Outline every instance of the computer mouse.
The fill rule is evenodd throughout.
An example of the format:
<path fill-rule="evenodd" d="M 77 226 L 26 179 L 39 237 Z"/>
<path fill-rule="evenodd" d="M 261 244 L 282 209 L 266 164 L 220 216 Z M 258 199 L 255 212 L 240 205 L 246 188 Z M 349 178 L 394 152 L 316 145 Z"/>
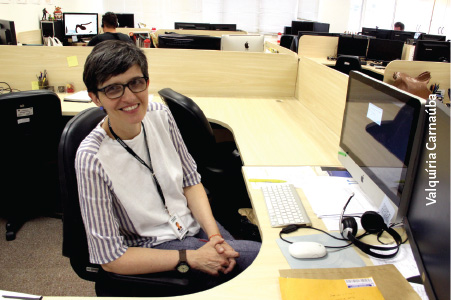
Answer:
<path fill-rule="evenodd" d="M 296 242 L 292 244 L 291 244 L 288 249 L 291 256 L 295 258 L 319 258 L 324 257 L 327 253 L 326 248 L 322 244 L 315 242 Z"/>

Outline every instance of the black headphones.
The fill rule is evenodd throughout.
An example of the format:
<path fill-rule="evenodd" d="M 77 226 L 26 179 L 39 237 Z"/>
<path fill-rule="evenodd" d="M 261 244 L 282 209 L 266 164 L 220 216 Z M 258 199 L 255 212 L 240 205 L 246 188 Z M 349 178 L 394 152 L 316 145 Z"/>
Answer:
<path fill-rule="evenodd" d="M 390 247 L 384 247 L 366 244 L 359 240 L 356 236 L 358 230 L 357 223 L 354 217 L 347 217 L 343 218 L 344 210 L 340 218 L 340 231 L 343 237 L 348 240 L 365 253 L 377 258 L 393 258 L 399 251 L 399 247 L 402 243 L 402 240 L 399 234 L 393 229 L 388 227 L 385 223 L 381 215 L 374 211 L 368 211 L 363 214 L 361 218 L 361 225 L 366 232 L 370 234 L 380 234 L 385 231 L 392 236 L 396 243 L 396 246 Z M 378 252 L 374 252 L 373 250 L 382 251 L 391 251 L 396 250 L 395 252 L 388 254 L 382 254 Z"/>

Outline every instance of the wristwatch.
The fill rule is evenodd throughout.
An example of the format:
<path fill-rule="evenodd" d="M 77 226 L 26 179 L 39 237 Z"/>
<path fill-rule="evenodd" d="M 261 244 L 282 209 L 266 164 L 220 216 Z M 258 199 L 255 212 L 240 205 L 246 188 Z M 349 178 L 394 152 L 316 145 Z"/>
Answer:
<path fill-rule="evenodd" d="M 176 267 L 176 270 L 181 273 L 183 274 L 188 272 L 190 269 L 190 267 L 187 262 L 186 254 L 186 250 L 184 248 L 183 250 L 179 250 L 179 261 Z"/>

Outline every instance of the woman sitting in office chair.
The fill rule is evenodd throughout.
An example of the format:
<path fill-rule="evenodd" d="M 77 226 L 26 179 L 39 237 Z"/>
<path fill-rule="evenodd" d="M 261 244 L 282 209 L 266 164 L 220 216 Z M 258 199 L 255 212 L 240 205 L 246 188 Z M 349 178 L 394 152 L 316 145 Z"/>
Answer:
<path fill-rule="evenodd" d="M 214 218 L 194 161 L 188 152 L 169 109 L 164 104 L 148 101 L 149 74 L 146 57 L 140 49 L 129 43 L 111 40 L 98 44 L 86 59 L 83 78 L 92 101 L 107 113 L 106 118 L 87 136 L 78 149 L 76 160 L 76 168 L 81 208 L 90 250 L 90 262 L 101 265 L 104 270 L 120 274 L 142 274 L 174 270 L 183 273 L 191 270 L 186 276 L 202 285 L 202 289 L 210 288 L 233 278 L 252 263 L 261 247 L 259 242 L 235 240 Z"/>

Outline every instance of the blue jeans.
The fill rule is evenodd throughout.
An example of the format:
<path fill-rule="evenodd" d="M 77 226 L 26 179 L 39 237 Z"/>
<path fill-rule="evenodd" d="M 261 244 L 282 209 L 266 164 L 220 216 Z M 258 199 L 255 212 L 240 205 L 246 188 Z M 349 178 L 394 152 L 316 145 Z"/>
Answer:
<path fill-rule="evenodd" d="M 187 275 L 190 281 L 194 284 L 199 287 L 198 291 L 209 289 L 225 282 L 235 277 L 248 267 L 255 259 L 261 247 L 261 243 L 252 241 L 242 240 L 235 240 L 231 234 L 221 225 L 218 223 L 219 230 L 222 236 L 232 248 L 240 254 L 240 257 L 236 258 L 237 263 L 233 271 L 226 275 L 221 273 L 219 276 L 212 276 L 197 270 L 191 269 Z M 191 237 L 187 237 L 183 240 L 174 240 L 152 247 L 156 249 L 175 250 L 187 249 L 188 250 L 195 250 L 203 246 L 208 239 L 207 234 L 201 229 L 197 235 Z"/>

